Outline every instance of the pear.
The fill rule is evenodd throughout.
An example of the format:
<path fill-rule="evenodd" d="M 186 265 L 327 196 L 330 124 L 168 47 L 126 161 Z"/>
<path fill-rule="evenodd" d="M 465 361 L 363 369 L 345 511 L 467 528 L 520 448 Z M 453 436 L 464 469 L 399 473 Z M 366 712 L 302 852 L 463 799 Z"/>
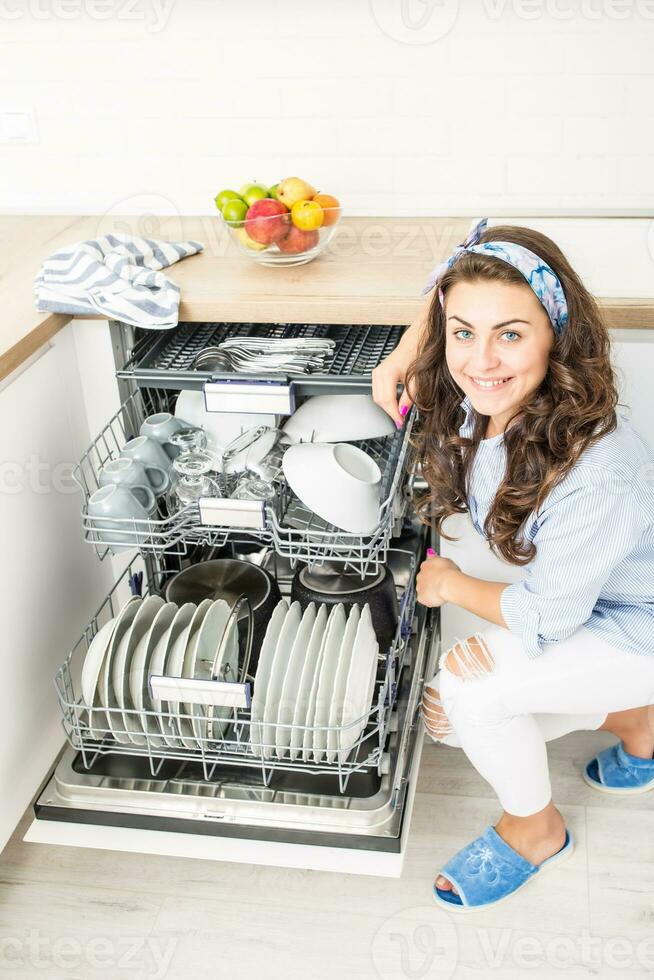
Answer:
<path fill-rule="evenodd" d="M 290 210 L 297 201 L 313 198 L 316 193 L 315 189 L 305 181 L 297 177 L 290 177 L 283 180 L 277 185 L 276 192 L 277 200 L 281 201 Z"/>

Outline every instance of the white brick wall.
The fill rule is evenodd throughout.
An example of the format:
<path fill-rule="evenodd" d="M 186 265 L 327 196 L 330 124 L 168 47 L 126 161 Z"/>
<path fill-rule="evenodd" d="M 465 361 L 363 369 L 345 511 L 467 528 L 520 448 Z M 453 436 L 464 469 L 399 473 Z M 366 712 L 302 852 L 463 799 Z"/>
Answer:
<path fill-rule="evenodd" d="M 145 196 L 167 212 L 212 213 L 214 193 L 254 178 L 270 183 L 294 173 L 339 196 L 352 214 L 652 213 L 654 209 L 654 0 L 404 0 L 178 0 L 15 0 L 0 3 L 0 107 L 33 106 L 37 117 L 38 143 L 0 146 L 0 210 L 48 212 L 138 211 Z"/>

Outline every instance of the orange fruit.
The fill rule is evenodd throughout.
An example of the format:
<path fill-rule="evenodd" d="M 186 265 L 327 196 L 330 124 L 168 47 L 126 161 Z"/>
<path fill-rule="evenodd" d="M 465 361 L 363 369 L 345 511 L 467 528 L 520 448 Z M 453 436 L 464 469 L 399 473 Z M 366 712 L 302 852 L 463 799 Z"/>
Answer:
<path fill-rule="evenodd" d="M 291 220 L 296 227 L 304 231 L 312 231 L 316 230 L 322 226 L 324 218 L 324 213 L 320 203 L 313 200 L 300 200 L 293 204 L 291 210 Z"/>
<path fill-rule="evenodd" d="M 324 214 L 323 226 L 331 225 L 337 222 L 340 216 L 340 202 L 333 196 L 328 194 L 320 193 L 312 197 L 312 201 L 317 203 L 323 208 Z"/>

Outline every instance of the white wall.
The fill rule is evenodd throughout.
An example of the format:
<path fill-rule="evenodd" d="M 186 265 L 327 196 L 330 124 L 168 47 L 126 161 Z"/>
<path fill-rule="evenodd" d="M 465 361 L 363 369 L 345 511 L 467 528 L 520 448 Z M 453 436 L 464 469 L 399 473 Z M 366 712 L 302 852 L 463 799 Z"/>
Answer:
<path fill-rule="evenodd" d="M 0 2 L 0 108 L 33 107 L 36 117 L 35 142 L 0 146 L 0 210 L 21 212 L 212 213 L 214 193 L 254 178 L 270 183 L 295 173 L 338 195 L 352 214 L 620 212 L 654 210 L 652 105 L 654 101 L 654 0 L 311 0 L 9 0 Z"/>

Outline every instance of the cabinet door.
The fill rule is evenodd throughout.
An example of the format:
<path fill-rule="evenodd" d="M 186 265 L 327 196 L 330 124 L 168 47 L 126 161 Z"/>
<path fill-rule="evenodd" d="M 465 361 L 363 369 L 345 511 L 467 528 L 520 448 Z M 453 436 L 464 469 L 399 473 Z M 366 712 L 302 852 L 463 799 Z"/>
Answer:
<path fill-rule="evenodd" d="M 0 591 L 0 622 L 3 628 L 0 649 L 0 834 L 0 850 L 49 769 L 63 741 L 53 681 L 54 672 L 110 586 L 111 569 L 98 563 L 93 548 L 83 541 L 80 522 L 81 496 L 69 474 L 89 441 L 85 407 L 70 323 L 32 363 L 0 389 L 0 515 L 2 587 Z"/>

